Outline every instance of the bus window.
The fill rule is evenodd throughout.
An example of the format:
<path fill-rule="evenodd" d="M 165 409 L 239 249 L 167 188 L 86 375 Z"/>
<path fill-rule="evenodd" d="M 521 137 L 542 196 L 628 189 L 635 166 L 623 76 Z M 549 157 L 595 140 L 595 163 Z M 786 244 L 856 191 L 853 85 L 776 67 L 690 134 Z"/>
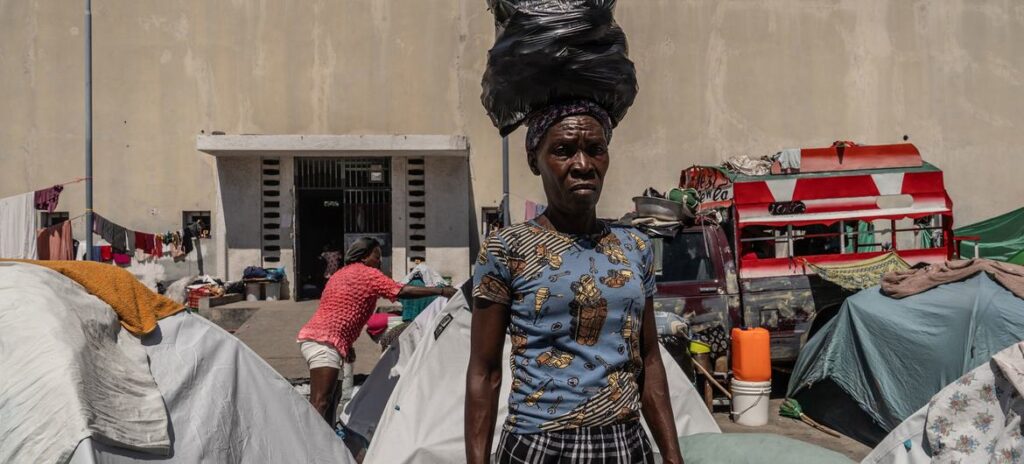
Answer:
<path fill-rule="evenodd" d="M 716 273 L 715 264 L 711 257 L 709 248 L 702 233 L 698 232 L 681 233 L 672 239 L 662 238 L 654 239 L 656 282 L 710 281 L 715 280 Z"/>

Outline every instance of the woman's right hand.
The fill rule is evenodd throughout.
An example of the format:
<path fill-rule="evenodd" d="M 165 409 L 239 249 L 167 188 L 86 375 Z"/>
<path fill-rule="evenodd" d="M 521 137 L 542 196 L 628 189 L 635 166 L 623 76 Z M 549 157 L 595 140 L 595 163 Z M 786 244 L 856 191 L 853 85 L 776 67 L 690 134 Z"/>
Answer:
<path fill-rule="evenodd" d="M 453 297 L 457 291 L 454 287 L 442 287 L 441 291 L 441 295 L 444 297 L 449 299 Z"/>

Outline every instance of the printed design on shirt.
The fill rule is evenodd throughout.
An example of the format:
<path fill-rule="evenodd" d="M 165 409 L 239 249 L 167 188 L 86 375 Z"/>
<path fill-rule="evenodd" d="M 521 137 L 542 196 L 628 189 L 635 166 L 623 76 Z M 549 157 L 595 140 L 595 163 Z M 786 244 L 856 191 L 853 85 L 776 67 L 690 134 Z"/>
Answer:
<path fill-rule="evenodd" d="M 622 247 L 622 243 L 616 234 L 612 233 L 607 233 L 599 240 L 597 247 L 597 251 L 605 255 L 610 263 L 616 265 L 629 265 L 629 262 Z"/>
<path fill-rule="evenodd" d="M 548 409 L 548 414 L 552 415 L 557 414 L 558 408 L 561 404 L 563 401 L 563 396 L 559 395 L 555 400 L 553 404 Z"/>
<path fill-rule="evenodd" d="M 627 231 L 627 233 L 634 241 L 636 245 L 636 249 L 642 252 L 647 250 L 647 243 L 642 237 L 631 231 Z"/>
<path fill-rule="evenodd" d="M 604 285 L 611 288 L 621 288 L 627 284 L 634 275 L 632 270 L 627 269 L 613 270 L 607 270 L 607 276 L 600 277 L 600 282 Z"/>
<path fill-rule="evenodd" d="M 561 351 L 557 349 L 552 349 L 541 354 L 536 360 L 536 364 L 551 367 L 558 369 L 564 369 L 568 367 L 576 356 L 573 354 Z"/>
<path fill-rule="evenodd" d="M 536 245 L 535 249 L 535 253 L 542 265 L 546 265 L 552 270 L 558 270 L 562 266 L 563 260 L 560 255 L 549 252 L 545 244 L 541 243 Z"/>
<path fill-rule="evenodd" d="M 620 371 L 609 374 L 608 379 L 608 384 L 588 399 L 569 412 L 542 424 L 539 429 L 546 432 L 574 428 L 610 425 L 636 417 L 640 408 L 639 395 L 639 389 L 634 376 Z"/>
<path fill-rule="evenodd" d="M 629 348 L 629 358 L 633 364 L 634 368 L 638 368 L 641 364 L 640 345 L 640 325 L 638 319 L 631 312 L 627 310 L 622 326 L 621 333 Z"/>
<path fill-rule="evenodd" d="M 509 289 L 506 284 L 502 281 L 500 277 L 490 273 L 482 277 L 480 282 L 473 295 L 492 301 L 499 303 L 507 302 L 511 300 L 509 293 Z"/>
<path fill-rule="evenodd" d="M 512 353 L 516 355 L 521 355 L 525 353 L 527 340 L 526 334 L 519 328 L 515 326 L 510 326 L 509 331 L 512 348 Z"/>
<path fill-rule="evenodd" d="M 540 318 L 544 303 L 549 299 L 551 295 L 549 287 L 542 287 L 538 289 L 535 295 L 534 308 L 534 324 L 536 325 Z"/>
<path fill-rule="evenodd" d="M 519 254 L 514 252 L 509 254 L 506 260 L 509 270 L 511 276 L 515 277 L 523 274 L 526 268 L 527 261 Z"/>
<path fill-rule="evenodd" d="M 607 227 L 604 233 L 592 236 L 566 235 L 530 224 L 520 224 L 499 231 L 499 237 L 487 242 L 488 249 L 497 248 L 479 268 L 477 293 L 495 292 L 501 289 L 507 294 L 512 317 L 509 332 L 512 355 L 507 362 L 512 372 L 512 392 L 508 399 L 509 413 L 504 429 L 517 433 L 530 433 L 591 425 L 620 423 L 638 417 L 639 395 L 636 377 L 640 368 L 640 342 L 641 314 L 635 309 L 644 305 L 640 286 L 649 279 L 642 269 L 649 264 L 650 243 L 637 230 L 621 227 Z"/>
<path fill-rule="evenodd" d="M 548 278 L 549 282 L 554 283 L 556 283 L 563 277 L 569 276 L 573 273 L 570 271 L 564 271 L 562 272 L 561 272 L 549 275 Z"/>
<path fill-rule="evenodd" d="M 545 393 L 547 388 L 553 383 L 553 379 L 549 379 L 543 383 L 537 390 L 526 397 L 523 402 L 526 406 L 535 407 L 539 408 L 538 403 Z"/>
<path fill-rule="evenodd" d="M 575 341 L 581 345 L 592 346 L 597 344 L 603 326 L 608 314 L 608 308 L 607 301 L 603 296 L 594 279 L 590 274 L 583 274 L 579 280 L 571 284 L 571 289 L 574 295 L 573 301 L 569 302 L 571 319 L 571 330 Z"/>
<path fill-rule="evenodd" d="M 512 273 L 512 278 L 521 277 L 527 281 L 536 280 L 545 269 L 554 270 L 560 269 L 564 263 L 563 255 L 573 246 L 573 242 L 556 232 L 530 225 L 524 226 L 514 226 L 506 231 L 509 244 L 508 258 L 510 270 L 514 265 L 516 269 Z"/>

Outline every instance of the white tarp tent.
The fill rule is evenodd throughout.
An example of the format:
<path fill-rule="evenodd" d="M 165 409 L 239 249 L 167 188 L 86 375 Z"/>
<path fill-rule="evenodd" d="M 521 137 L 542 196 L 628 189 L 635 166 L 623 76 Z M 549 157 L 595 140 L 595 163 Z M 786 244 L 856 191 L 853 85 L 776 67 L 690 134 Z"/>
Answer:
<path fill-rule="evenodd" d="M 288 462 L 353 464 L 354 460 L 342 441 L 290 384 L 238 339 L 200 316 L 184 312 L 159 320 L 158 329 L 139 340 L 122 329 L 113 310 L 73 281 L 47 268 L 21 263 L 0 263 L 0 463 L 31 463 L 115 464 L 126 463 L 267 463 Z"/>
<path fill-rule="evenodd" d="M 220 463 L 281 463 L 286 462 L 350 464 L 355 462 L 343 442 L 302 396 L 260 357 L 232 335 L 200 316 L 188 313 L 181 313 L 161 320 L 157 331 L 145 337 L 143 343 L 150 360 L 150 367 L 168 409 L 173 437 L 173 456 L 156 462 L 179 463 L 213 462 Z M 113 464 L 154 462 L 153 457 L 107 446 L 87 439 L 78 448 L 70 464 Z"/>
<path fill-rule="evenodd" d="M 117 315 L 107 304 L 88 293 L 77 283 L 50 269 L 25 263 L 0 262 L 0 463 L 65 463 L 81 439 L 94 437 L 157 455 L 165 455 L 170 451 L 171 441 L 168 432 L 168 417 L 158 387 L 150 373 L 145 351 L 139 340 L 121 327 Z"/>
<path fill-rule="evenodd" d="M 463 409 L 465 394 L 465 374 L 469 359 L 471 314 L 467 309 L 467 301 L 460 292 L 456 294 L 445 308 L 436 316 L 429 330 L 424 331 L 389 400 L 372 439 L 364 463 L 371 464 L 443 464 L 464 462 L 464 431 Z M 669 354 L 662 350 L 662 356 L 666 367 L 677 430 L 681 437 L 699 433 L 719 433 L 720 429 L 683 372 L 674 362 Z M 499 398 L 507 398 L 511 381 L 506 362 L 502 364 L 506 366 Z M 505 402 L 500 400 L 496 430 L 500 429 L 507 413 Z M 503 357 L 510 356 L 510 345 L 507 338 Z M 497 448 L 497 439 L 492 442 L 492 447 Z"/>

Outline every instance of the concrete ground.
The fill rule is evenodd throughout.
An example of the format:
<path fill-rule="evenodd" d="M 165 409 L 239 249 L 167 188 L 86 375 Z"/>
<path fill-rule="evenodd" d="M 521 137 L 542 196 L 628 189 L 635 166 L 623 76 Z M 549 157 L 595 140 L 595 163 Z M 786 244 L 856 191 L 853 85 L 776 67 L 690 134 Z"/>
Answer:
<path fill-rule="evenodd" d="M 286 379 L 304 379 L 309 377 L 309 370 L 296 342 L 296 335 L 316 310 L 318 301 L 307 301 L 241 302 L 219 307 L 225 310 L 244 310 L 254 308 L 258 309 L 235 331 L 235 335 L 263 358 Z M 354 345 L 356 356 L 353 372 L 355 376 L 368 375 L 375 365 L 381 353 L 380 347 L 367 336 L 364 330 Z M 387 306 L 378 305 L 378 309 L 387 309 Z"/>
<path fill-rule="evenodd" d="M 248 312 L 251 316 L 236 330 L 235 335 L 263 358 L 283 376 L 289 379 L 308 379 L 308 369 L 295 341 L 296 334 L 314 312 L 318 301 L 279 301 L 275 302 L 241 302 L 221 307 L 229 311 L 234 309 Z M 749 427 L 738 425 L 732 422 L 726 409 L 717 408 L 714 417 L 724 433 L 772 433 L 821 446 L 841 453 L 856 461 L 860 460 L 870 452 L 870 448 L 847 437 L 835 438 L 813 428 L 797 420 L 782 417 L 777 414 L 782 398 L 771 399 L 769 424 L 761 427 Z M 368 374 L 373 368 L 380 354 L 380 348 L 364 332 L 355 344 L 357 358 L 353 372 L 357 377 Z"/>

